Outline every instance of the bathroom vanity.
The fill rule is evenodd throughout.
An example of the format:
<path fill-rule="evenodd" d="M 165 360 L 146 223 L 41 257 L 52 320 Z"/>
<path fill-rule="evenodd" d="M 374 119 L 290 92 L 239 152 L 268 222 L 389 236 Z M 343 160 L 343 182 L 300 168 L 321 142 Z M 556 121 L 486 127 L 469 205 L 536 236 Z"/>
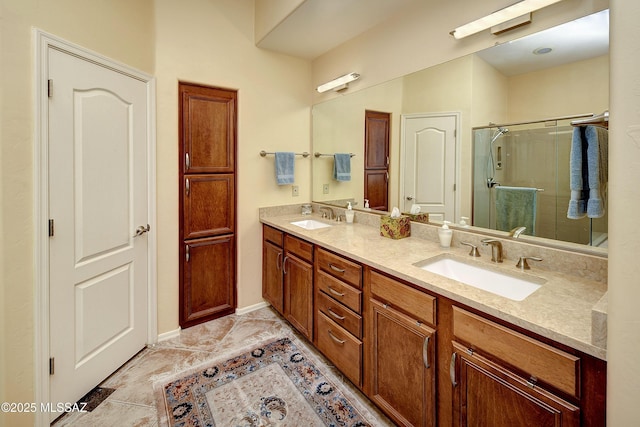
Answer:
<path fill-rule="evenodd" d="M 428 426 L 473 425 L 512 426 L 516 425 L 605 426 L 606 351 L 592 335 L 592 309 L 606 292 L 606 259 L 503 239 L 505 261 L 500 266 L 490 262 L 490 249 L 479 246 L 483 235 L 455 229 L 452 248 L 444 250 L 437 243 L 436 226 L 412 223 L 412 237 L 396 240 L 380 237 L 376 214 L 358 213 L 354 225 L 301 215 L 293 208 L 261 208 L 263 228 L 263 296 L 277 310 L 398 425 Z M 425 260 L 444 256 L 457 258 L 474 266 L 540 283 L 538 290 L 519 301 L 470 286 L 419 267 Z M 579 266 L 575 271 L 543 270 L 537 262 L 527 273 L 514 268 L 519 256 L 542 255 L 553 266 L 564 256 L 566 265 Z M 459 245 L 461 241 L 477 244 L 481 257 L 470 257 L 468 247 Z M 307 229 L 291 223 L 312 218 L 317 224 L 306 222 Z"/>

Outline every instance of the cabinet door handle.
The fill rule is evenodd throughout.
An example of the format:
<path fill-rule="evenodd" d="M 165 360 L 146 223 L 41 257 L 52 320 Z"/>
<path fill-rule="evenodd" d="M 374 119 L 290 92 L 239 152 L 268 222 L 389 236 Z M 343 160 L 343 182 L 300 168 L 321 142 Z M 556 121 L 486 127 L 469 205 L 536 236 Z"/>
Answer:
<path fill-rule="evenodd" d="M 456 360 L 457 356 L 456 352 L 453 352 L 451 358 L 449 370 L 451 383 L 452 383 L 453 387 L 457 387 L 456 376 L 456 370 L 455 372 Z"/>
<path fill-rule="evenodd" d="M 343 273 L 347 270 L 343 269 L 342 269 L 336 266 L 331 263 L 329 263 L 329 267 L 334 271 L 341 273 Z"/>
<path fill-rule="evenodd" d="M 345 320 L 345 317 L 343 316 L 341 316 L 336 313 L 330 308 L 328 308 L 328 311 L 330 315 L 336 319 L 341 320 Z"/>
<path fill-rule="evenodd" d="M 190 260 L 190 249 L 189 245 L 185 245 L 185 258 L 186 262 L 189 262 Z"/>
<path fill-rule="evenodd" d="M 344 345 L 345 341 L 339 339 L 332 334 L 331 330 L 327 330 L 328 334 L 332 339 L 333 340 L 337 343 L 341 345 Z"/>
<path fill-rule="evenodd" d="M 282 257 L 282 252 L 279 252 L 277 256 L 276 263 L 276 267 L 277 271 L 279 271 L 283 268 L 282 267 L 280 260 Z"/>
<path fill-rule="evenodd" d="M 190 157 L 188 152 L 186 153 L 185 154 L 185 166 L 186 170 L 190 169 Z"/>
<path fill-rule="evenodd" d="M 425 368 L 429 369 L 430 368 L 429 355 L 429 346 L 430 336 L 426 336 L 423 343 L 423 361 Z"/>
<path fill-rule="evenodd" d="M 287 274 L 286 268 L 286 264 L 289 257 L 287 256 L 285 256 L 283 261 L 282 263 L 283 273 L 286 274 Z"/>
<path fill-rule="evenodd" d="M 190 180 L 188 179 L 186 179 L 185 186 L 185 191 L 187 196 L 191 195 L 190 194 Z"/>
<path fill-rule="evenodd" d="M 331 293 L 335 295 L 340 297 L 344 297 L 346 295 L 343 293 L 341 293 L 335 290 L 331 287 L 329 285 L 328 289 Z"/>

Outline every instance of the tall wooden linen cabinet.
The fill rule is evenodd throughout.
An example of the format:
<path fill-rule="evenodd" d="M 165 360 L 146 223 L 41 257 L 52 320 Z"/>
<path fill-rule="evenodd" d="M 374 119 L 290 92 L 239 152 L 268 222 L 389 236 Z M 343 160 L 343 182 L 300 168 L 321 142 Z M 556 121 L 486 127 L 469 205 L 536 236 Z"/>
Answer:
<path fill-rule="evenodd" d="M 179 292 L 179 324 L 184 328 L 232 313 L 236 307 L 236 255 L 235 244 L 236 222 L 236 196 L 235 192 L 236 160 L 237 91 L 185 83 L 180 82 L 179 87 L 179 170 L 180 187 L 179 208 L 180 277 Z"/>

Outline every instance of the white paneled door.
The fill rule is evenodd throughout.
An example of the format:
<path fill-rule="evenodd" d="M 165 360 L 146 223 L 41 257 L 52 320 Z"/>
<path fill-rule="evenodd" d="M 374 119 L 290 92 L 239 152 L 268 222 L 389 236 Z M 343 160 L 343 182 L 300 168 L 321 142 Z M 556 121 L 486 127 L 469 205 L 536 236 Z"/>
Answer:
<path fill-rule="evenodd" d="M 454 222 L 455 209 L 456 155 L 456 143 L 457 115 L 402 115 L 402 146 L 401 168 L 402 173 L 401 206 L 403 212 L 409 212 L 414 203 L 421 207 L 421 212 L 428 212 L 430 219 L 441 221 L 446 220 Z"/>
<path fill-rule="evenodd" d="M 48 51 L 48 78 L 50 82 L 48 126 L 49 130 L 49 215 L 53 222 L 53 235 L 49 239 L 49 313 L 50 355 L 54 361 L 54 371 L 50 378 L 50 402 L 75 402 L 145 346 L 148 326 L 148 240 L 147 108 L 147 87 L 145 82 L 98 64 L 50 47 Z"/>

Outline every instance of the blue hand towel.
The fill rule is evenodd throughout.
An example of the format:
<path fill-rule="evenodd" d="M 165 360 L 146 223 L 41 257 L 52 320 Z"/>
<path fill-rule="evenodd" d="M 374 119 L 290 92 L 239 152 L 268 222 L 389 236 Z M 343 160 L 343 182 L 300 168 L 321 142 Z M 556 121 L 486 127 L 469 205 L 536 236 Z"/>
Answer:
<path fill-rule="evenodd" d="M 568 219 L 578 219 L 582 218 L 586 215 L 588 194 L 588 190 L 585 191 L 585 180 L 588 185 L 588 179 L 586 175 L 587 171 L 584 167 L 586 164 L 586 158 L 587 150 L 583 127 L 575 127 L 573 132 L 570 155 L 570 183 L 571 197 L 569 203 L 567 215 Z"/>
<path fill-rule="evenodd" d="M 351 155 L 348 153 L 334 153 L 334 159 L 333 178 L 338 181 L 351 181 Z"/>
<path fill-rule="evenodd" d="M 294 168 L 295 154 L 292 152 L 275 152 L 275 171 L 277 183 L 279 185 L 291 184 L 294 183 Z"/>
<path fill-rule="evenodd" d="M 589 218 L 599 218 L 604 216 L 604 202 L 608 180 L 608 130 L 601 127 L 591 126 L 587 126 L 584 133 L 587 144 L 587 160 L 589 195 L 586 212 Z"/>
<path fill-rule="evenodd" d="M 608 130 L 597 126 L 574 127 L 571 147 L 570 164 L 570 181 L 571 197 L 568 208 L 567 217 L 571 219 L 579 219 L 587 216 L 591 218 L 598 218 L 604 216 L 604 201 L 608 179 Z"/>
<path fill-rule="evenodd" d="M 523 226 L 530 231 L 530 235 L 535 235 L 537 200 L 537 188 L 521 187 L 496 186 L 496 229 L 503 231 L 509 231 L 517 227 Z"/>

